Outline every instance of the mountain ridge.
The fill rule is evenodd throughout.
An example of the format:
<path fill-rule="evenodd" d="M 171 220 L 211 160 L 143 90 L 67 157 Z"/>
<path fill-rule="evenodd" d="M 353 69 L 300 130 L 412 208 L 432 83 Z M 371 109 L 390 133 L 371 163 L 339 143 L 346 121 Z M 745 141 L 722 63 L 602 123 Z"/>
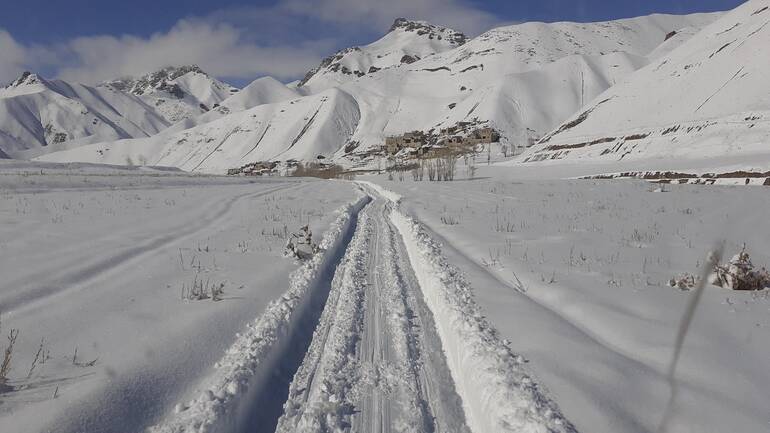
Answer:
<path fill-rule="evenodd" d="M 380 150 L 385 137 L 413 130 L 434 131 L 462 122 L 491 126 L 497 129 L 505 144 L 520 147 L 538 139 L 596 96 L 649 62 L 646 56 L 663 43 L 672 30 L 706 25 L 718 18 L 719 14 L 696 14 L 683 16 L 661 15 L 601 23 L 520 24 L 493 29 L 454 47 L 442 36 L 443 51 L 436 52 L 426 42 L 439 42 L 436 36 L 417 35 L 424 23 L 396 20 L 396 29 L 368 46 L 374 50 L 352 50 L 342 56 L 348 61 L 373 58 L 356 54 L 389 53 L 389 67 L 359 76 L 334 72 L 316 74 L 305 86 L 296 86 L 297 96 L 287 93 L 282 101 L 274 100 L 238 111 L 224 113 L 226 106 L 176 125 L 165 133 L 127 142 L 105 142 L 46 157 L 51 160 L 84 159 L 90 162 L 120 163 L 129 154 L 134 161 L 143 151 L 145 160 L 179 165 L 183 169 L 218 173 L 253 161 L 279 158 L 314 159 L 320 156 L 347 166 L 359 166 L 373 163 L 366 156 Z M 401 62 L 404 36 L 430 53 L 413 62 Z M 679 40 L 674 38 L 666 43 L 674 46 Z M 240 150 L 253 148 L 257 149 L 249 153 Z"/>

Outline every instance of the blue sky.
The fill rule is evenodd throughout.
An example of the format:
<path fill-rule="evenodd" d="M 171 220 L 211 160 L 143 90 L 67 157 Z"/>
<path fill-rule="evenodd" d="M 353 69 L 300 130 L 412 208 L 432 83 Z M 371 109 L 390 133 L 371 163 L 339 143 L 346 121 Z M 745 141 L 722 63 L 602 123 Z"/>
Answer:
<path fill-rule="evenodd" d="M 385 32 L 394 18 L 401 16 L 424 19 L 475 35 L 493 26 L 520 21 L 598 21 L 658 13 L 687 13 L 729 10 L 743 2 L 739 0 L 476 0 L 216 0 L 136 0 L 130 1 L 48 0 L 44 2 L 5 1 L 0 18 L 0 81 L 9 80 L 24 68 L 38 70 L 47 75 L 87 82 L 95 82 L 118 76 L 139 74 L 170 63 L 197 63 L 214 74 L 240 84 L 262 75 L 273 75 L 286 80 L 299 76 L 323 57 L 343 47 L 370 42 Z"/>

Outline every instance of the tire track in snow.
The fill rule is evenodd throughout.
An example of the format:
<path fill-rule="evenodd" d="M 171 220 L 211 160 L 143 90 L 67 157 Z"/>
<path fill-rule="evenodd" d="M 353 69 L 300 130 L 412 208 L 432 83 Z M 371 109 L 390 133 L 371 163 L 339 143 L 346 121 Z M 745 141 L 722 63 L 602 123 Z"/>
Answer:
<path fill-rule="evenodd" d="M 190 238 L 199 232 L 217 224 L 228 215 L 236 203 L 244 199 L 255 198 L 275 193 L 286 189 L 297 188 L 301 186 L 289 184 L 256 192 L 245 193 L 220 201 L 212 211 L 207 213 L 192 224 L 186 222 L 164 235 L 151 238 L 104 258 L 66 270 L 62 273 L 49 276 L 47 283 L 30 287 L 24 287 L 12 295 L 5 297 L 0 304 L 0 311 L 17 313 L 47 299 L 52 296 L 60 296 L 69 291 L 84 287 L 122 268 L 133 264 L 144 256 Z"/>
<path fill-rule="evenodd" d="M 553 432 L 573 433 L 577 430 L 561 413 L 555 402 L 551 400 L 523 367 L 524 360 L 510 349 L 483 315 L 475 301 L 472 290 L 459 269 L 448 263 L 441 250 L 441 246 L 416 222 L 400 211 L 391 212 L 391 219 L 404 239 L 408 255 L 428 305 L 436 318 L 437 329 L 443 343 L 451 373 L 463 402 L 469 426 L 473 432 Z"/>
<path fill-rule="evenodd" d="M 315 255 L 290 276 L 290 288 L 283 296 L 269 305 L 264 313 L 238 335 L 236 341 L 217 364 L 213 373 L 205 382 L 195 398 L 187 403 L 180 402 L 175 409 L 163 422 L 149 429 L 152 433 L 211 432 L 255 432 L 272 431 L 278 420 L 293 372 L 287 371 L 299 367 L 315 326 L 314 321 L 324 307 L 333 273 L 356 227 L 356 216 L 369 201 L 369 196 L 364 196 L 355 203 L 337 211 L 340 215 L 325 234 L 319 246 L 322 252 Z M 280 387 L 285 380 L 285 387 Z"/>
<path fill-rule="evenodd" d="M 376 198 L 361 214 L 357 230 L 335 275 L 330 295 L 309 350 L 291 385 L 283 416 L 278 425 L 277 432 L 316 432 L 348 430 L 374 433 L 400 431 L 431 432 L 467 432 L 461 401 L 457 395 L 437 336 L 428 309 L 418 302 L 420 293 L 395 230 L 387 218 L 390 209 L 385 199 Z"/>
<path fill-rule="evenodd" d="M 572 426 L 521 367 L 522 360 L 512 353 L 478 311 L 463 277 L 444 260 L 437 245 L 399 212 L 394 194 L 370 192 L 371 203 L 360 203 L 361 212 L 349 212 L 353 221 L 347 224 L 350 235 L 324 254 L 317 255 L 292 277 L 292 288 L 242 335 L 220 364 L 221 372 L 199 398 L 179 409 L 169 422 L 150 430 L 154 432 L 246 432 L 313 433 L 350 431 L 379 433 L 384 432 L 575 432 Z"/>

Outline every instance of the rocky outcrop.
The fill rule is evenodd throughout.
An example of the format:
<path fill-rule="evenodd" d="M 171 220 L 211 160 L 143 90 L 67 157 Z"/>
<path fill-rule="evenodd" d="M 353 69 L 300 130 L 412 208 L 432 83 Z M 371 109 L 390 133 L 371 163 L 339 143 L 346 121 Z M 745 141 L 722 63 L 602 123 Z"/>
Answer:
<path fill-rule="evenodd" d="M 361 77 L 365 75 L 375 73 L 383 69 L 404 64 L 411 64 L 428 55 L 445 50 L 449 50 L 466 43 L 467 38 L 463 33 L 444 27 L 438 26 L 422 21 L 416 21 L 398 17 L 394 22 L 389 31 L 381 40 L 367 46 L 347 48 L 323 59 L 317 67 L 309 71 L 299 83 L 298 87 L 308 84 L 315 76 L 326 73 L 348 75 L 354 77 Z M 393 33 L 407 33 L 411 37 L 404 38 Z M 398 57 L 393 58 L 394 53 L 399 53 Z"/>
<path fill-rule="evenodd" d="M 179 98 L 184 97 L 184 93 L 179 94 L 180 89 L 169 82 L 174 80 L 188 73 L 193 72 L 199 73 L 208 76 L 201 68 L 196 65 L 188 65 L 177 67 L 167 67 L 145 75 L 138 78 L 127 77 L 112 81 L 102 84 L 114 89 L 139 96 L 156 91 L 165 91 Z"/>
<path fill-rule="evenodd" d="M 430 39 L 446 40 L 455 45 L 463 45 L 467 41 L 467 37 L 463 33 L 443 27 L 433 25 L 423 21 L 415 21 L 404 18 L 397 18 L 394 22 L 389 31 L 391 32 L 399 30 L 407 32 L 414 32 L 421 36 L 426 36 Z"/>

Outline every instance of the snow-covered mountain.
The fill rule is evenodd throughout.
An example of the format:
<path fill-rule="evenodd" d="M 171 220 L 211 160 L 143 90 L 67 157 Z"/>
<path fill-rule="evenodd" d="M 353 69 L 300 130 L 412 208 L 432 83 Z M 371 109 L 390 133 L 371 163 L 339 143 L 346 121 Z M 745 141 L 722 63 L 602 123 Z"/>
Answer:
<path fill-rule="evenodd" d="M 296 86 L 304 92 L 313 93 L 351 81 L 357 78 L 376 73 L 381 70 L 404 64 L 411 64 L 425 57 L 450 50 L 464 44 L 468 38 L 462 33 L 445 27 L 438 26 L 422 21 L 416 21 L 398 17 L 384 37 L 366 46 L 346 48 L 322 60 L 319 66 L 310 71 L 306 75 Z"/>
<path fill-rule="evenodd" d="M 176 67 L 167 67 L 137 78 L 129 77 L 103 83 L 98 86 L 128 93 L 139 97 L 172 123 L 207 112 L 220 104 L 229 97 L 238 92 L 238 89 L 212 77 L 195 65 Z"/>
<path fill-rule="evenodd" d="M 138 97 L 110 89 L 74 84 L 59 80 L 47 80 L 35 74 L 26 72 L 4 88 L 0 88 L 0 153 L 12 157 L 31 156 L 72 144 L 79 140 L 103 141 L 154 135 L 168 126 L 168 122 Z"/>
<path fill-rule="evenodd" d="M 122 163 L 129 154 L 134 161 L 139 156 L 153 163 L 169 164 L 190 170 L 218 172 L 250 162 L 269 159 L 314 159 L 320 155 L 351 166 L 360 163 L 360 156 L 383 145 L 385 137 L 413 130 L 432 131 L 462 122 L 491 125 L 501 133 L 504 142 L 520 146 L 538 139 L 608 88 L 620 82 L 636 70 L 647 65 L 661 43 L 671 50 L 686 37 L 666 37 L 673 31 L 703 27 L 718 18 L 720 14 L 697 14 L 685 16 L 657 15 L 600 23 L 529 23 L 496 28 L 469 41 L 455 32 L 425 23 L 398 20 L 391 31 L 381 39 L 363 48 L 347 50 L 313 71 L 295 89 L 304 97 L 293 97 L 291 87 L 272 85 L 286 100 L 256 106 L 232 114 L 225 101 L 218 110 L 178 124 L 163 133 L 147 139 L 93 145 L 45 158 L 50 160 Z M 367 66 L 375 66 L 376 70 L 343 73 L 343 65 L 350 71 L 362 71 Z M 232 102 L 232 107 L 245 108 L 250 104 Z M 412 61 L 400 62 L 407 53 L 415 57 Z"/>
<path fill-rule="evenodd" d="M 678 161 L 684 164 L 689 160 L 711 160 L 715 166 L 723 158 L 743 157 L 748 161 L 764 158 L 765 164 L 770 158 L 770 85 L 767 74 L 770 68 L 770 3 L 766 0 L 753 0 L 747 2 L 691 37 L 675 49 L 665 48 L 668 53 L 658 57 L 649 65 L 600 95 L 585 108 L 562 124 L 547 136 L 522 159 L 527 162 L 540 161 L 579 161 L 602 162 L 645 160 L 651 169 L 656 164 Z"/>
<path fill-rule="evenodd" d="M 299 97 L 299 93 L 294 89 L 290 88 L 286 85 L 271 77 L 268 76 L 257 79 L 236 93 L 227 98 L 214 108 L 206 113 L 184 119 L 172 126 L 169 130 L 176 132 L 219 119 L 232 113 L 243 111 L 261 105 L 282 102 L 291 99 Z"/>
<path fill-rule="evenodd" d="M 286 160 L 291 159 L 314 160 L 320 155 L 326 157 L 333 155 L 339 150 L 340 143 L 345 143 L 357 128 L 360 115 L 358 105 L 352 96 L 336 88 L 332 88 L 314 95 L 277 103 L 260 105 L 245 111 L 235 112 L 221 118 L 179 131 L 175 127 L 149 138 L 95 144 L 44 156 L 40 159 L 51 161 L 91 161 L 103 163 L 124 164 L 127 159 L 134 161 L 146 161 L 150 165 L 161 165 L 178 167 L 185 170 L 222 173 L 243 161 Z"/>

